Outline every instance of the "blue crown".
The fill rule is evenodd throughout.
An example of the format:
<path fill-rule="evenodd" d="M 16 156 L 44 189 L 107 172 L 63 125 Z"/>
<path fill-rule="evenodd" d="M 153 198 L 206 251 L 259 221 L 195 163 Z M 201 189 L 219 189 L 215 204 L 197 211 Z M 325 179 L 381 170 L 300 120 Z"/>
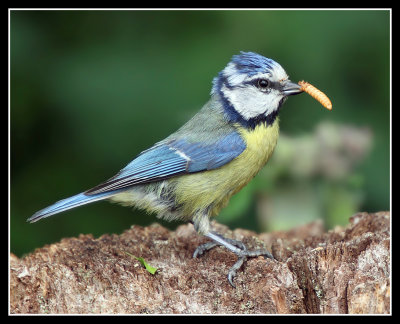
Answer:
<path fill-rule="evenodd" d="M 268 72 L 268 71 L 273 69 L 274 65 L 278 65 L 275 61 L 253 52 L 245 52 L 241 51 L 239 55 L 234 55 L 231 61 L 236 67 L 238 73 L 248 74 L 250 76 L 254 75 L 261 72 L 262 73 Z"/>
<path fill-rule="evenodd" d="M 225 68 L 213 79 L 212 86 L 211 94 L 218 93 L 224 83 L 228 86 L 230 86 L 231 81 L 237 77 L 239 77 L 239 80 L 242 79 L 244 74 L 250 77 L 259 73 L 266 73 L 271 72 L 274 68 L 274 66 L 280 66 L 275 61 L 253 52 L 245 52 L 241 51 L 239 55 L 234 55 L 231 60 Z"/>

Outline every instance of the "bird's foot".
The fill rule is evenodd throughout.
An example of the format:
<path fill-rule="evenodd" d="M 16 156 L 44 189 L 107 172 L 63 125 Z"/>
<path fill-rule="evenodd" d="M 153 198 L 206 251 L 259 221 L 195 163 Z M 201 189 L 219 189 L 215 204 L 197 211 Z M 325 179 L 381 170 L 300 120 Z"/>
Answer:
<path fill-rule="evenodd" d="M 270 252 L 266 250 L 248 250 L 244 244 L 240 241 L 223 237 L 215 232 L 210 232 L 205 235 L 214 241 L 208 242 L 199 246 L 195 251 L 193 255 L 194 258 L 199 257 L 207 251 L 219 245 L 224 246 L 238 256 L 238 260 L 236 262 L 231 268 L 228 273 L 228 280 L 231 285 L 235 287 L 233 280 L 236 275 L 238 271 L 246 260 L 250 257 L 264 256 L 264 258 L 268 258 L 275 259 Z"/>

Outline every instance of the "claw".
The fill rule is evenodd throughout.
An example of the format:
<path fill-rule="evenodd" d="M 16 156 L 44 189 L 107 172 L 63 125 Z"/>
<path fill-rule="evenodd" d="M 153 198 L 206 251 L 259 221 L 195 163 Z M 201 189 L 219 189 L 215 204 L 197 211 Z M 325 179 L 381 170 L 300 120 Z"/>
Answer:
<path fill-rule="evenodd" d="M 238 259 L 234 265 L 230 269 L 228 273 L 227 278 L 232 287 L 236 288 L 233 280 L 239 270 L 248 257 L 264 256 L 264 258 L 268 258 L 275 259 L 270 252 L 266 250 L 255 250 L 251 251 L 247 250 L 246 246 L 240 241 L 225 238 L 218 234 L 214 232 L 210 232 L 205 235 L 212 239 L 212 242 L 208 242 L 199 246 L 194 252 L 193 257 L 195 258 L 201 255 L 205 252 L 213 248 L 218 245 L 224 246 L 237 255 Z"/>
<path fill-rule="evenodd" d="M 246 255 L 241 257 L 239 257 L 237 261 L 231 268 L 228 273 L 228 280 L 230 284 L 231 284 L 233 288 L 237 288 L 236 287 L 233 282 L 234 277 L 235 277 L 237 272 L 243 264 L 247 259 Z"/>
<path fill-rule="evenodd" d="M 233 278 L 236 276 L 236 272 L 234 273 L 233 274 L 230 270 L 228 273 L 228 280 L 232 287 L 235 288 L 236 288 L 236 286 L 233 282 Z"/>
<path fill-rule="evenodd" d="M 193 254 L 193 258 L 196 258 L 200 256 L 205 252 L 209 250 L 218 245 L 218 243 L 213 241 L 214 242 L 208 242 L 197 247 L 194 253 Z"/>

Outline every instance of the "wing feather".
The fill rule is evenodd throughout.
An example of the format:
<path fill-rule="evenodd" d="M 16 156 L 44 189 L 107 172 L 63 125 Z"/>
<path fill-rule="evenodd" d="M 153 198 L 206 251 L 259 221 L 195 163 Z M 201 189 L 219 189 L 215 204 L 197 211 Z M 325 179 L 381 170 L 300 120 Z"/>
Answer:
<path fill-rule="evenodd" d="M 112 178 L 85 192 L 86 195 L 92 195 L 116 190 L 139 184 L 143 184 L 163 180 L 178 175 L 215 169 L 224 165 L 242 153 L 246 147 L 245 143 L 238 133 L 232 132 L 214 143 L 206 145 L 202 143 L 193 143 L 189 142 L 184 139 L 178 139 L 167 142 L 162 142 L 143 152 Z"/>

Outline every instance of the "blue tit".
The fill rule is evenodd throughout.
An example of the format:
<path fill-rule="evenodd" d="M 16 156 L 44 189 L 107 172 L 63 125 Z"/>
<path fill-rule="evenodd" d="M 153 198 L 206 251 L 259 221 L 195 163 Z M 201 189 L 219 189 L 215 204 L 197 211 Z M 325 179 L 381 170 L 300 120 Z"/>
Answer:
<path fill-rule="evenodd" d="M 233 287 L 233 279 L 237 271 L 248 257 L 263 256 L 269 258 L 274 258 L 267 250 L 250 251 L 239 241 L 226 238 L 210 229 L 210 218 L 216 216 L 222 208 L 226 206 L 231 196 L 238 192 L 255 176 L 271 157 L 277 142 L 279 132 L 278 115 L 280 109 L 287 97 L 304 92 L 299 85 L 290 81 L 283 67 L 273 60 L 252 52 L 242 52 L 238 55 L 234 55 L 225 68 L 213 79 L 210 99 L 195 116 L 174 133 L 143 152 L 110 179 L 88 190 L 71 197 L 59 201 L 35 213 L 28 221 L 33 222 L 73 208 L 97 201 L 106 200 L 145 210 L 167 220 L 182 220 L 191 222 L 198 233 L 206 236 L 213 241 L 196 248 L 194 258 L 217 245 L 222 245 L 237 255 L 238 260 L 229 271 L 228 279 Z"/>

